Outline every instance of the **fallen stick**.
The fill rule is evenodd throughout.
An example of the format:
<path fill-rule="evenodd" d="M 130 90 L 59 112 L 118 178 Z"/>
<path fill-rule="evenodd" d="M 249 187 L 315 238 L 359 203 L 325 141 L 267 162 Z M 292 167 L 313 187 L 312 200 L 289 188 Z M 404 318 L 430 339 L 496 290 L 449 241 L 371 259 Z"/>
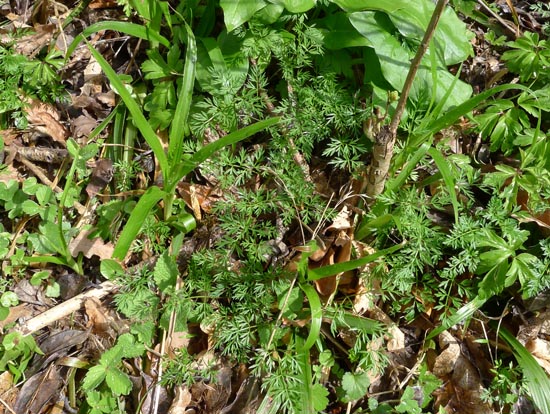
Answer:
<path fill-rule="evenodd" d="M 27 321 L 14 330 L 25 336 L 29 335 L 63 318 L 80 309 L 87 299 L 93 298 L 100 299 L 106 296 L 118 288 L 112 281 L 105 281 L 99 285 L 99 287 L 91 289 L 51 308 Z"/>

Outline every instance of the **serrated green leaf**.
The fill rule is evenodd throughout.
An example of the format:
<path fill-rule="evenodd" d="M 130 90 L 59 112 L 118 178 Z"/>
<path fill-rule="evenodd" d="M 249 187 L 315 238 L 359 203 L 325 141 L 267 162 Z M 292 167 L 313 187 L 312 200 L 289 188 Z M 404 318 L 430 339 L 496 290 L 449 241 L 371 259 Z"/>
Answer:
<path fill-rule="evenodd" d="M 89 369 L 84 378 L 82 385 L 83 390 L 88 391 L 92 390 L 96 388 L 104 381 L 106 374 L 106 367 L 101 365 L 97 365 Z"/>
<path fill-rule="evenodd" d="M 123 395 L 128 395 L 132 389 L 132 383 L 127 374 L 124 373 L 117 368 L 113 367 L 109 367 L 107 370 L 105 380 L 107 384 L 113 393 L 118 396 Z"/>
<path fill-rule="evenodd" d="M 158 259 L 153 272 L 153 276 L 156 284 L 159 288 L 161 292 L 164 292 L 170 287 L 176 286 L 175 285 L 178 273 L 178 269 L 174 258 L 169 255 L 168 251 L 164 251 L 164 253 Z"/>
<path fill-rule="evenodd" d="M 311 388 L 312 399 L 314 410 L 317 412 L 321 412 L 327 408 L 329 401 L 328 397 L 329 392 L 322 384 L 314 383 Z"/>
<path fill-rule="evenodd" d="M 411 387 L 406 387 L 401 399 L 400 403 L 395 408 L 398 413 L 419 414 L 423 411 L 422 410 L 418 403 L 414 398 L 414 389 Z"/>

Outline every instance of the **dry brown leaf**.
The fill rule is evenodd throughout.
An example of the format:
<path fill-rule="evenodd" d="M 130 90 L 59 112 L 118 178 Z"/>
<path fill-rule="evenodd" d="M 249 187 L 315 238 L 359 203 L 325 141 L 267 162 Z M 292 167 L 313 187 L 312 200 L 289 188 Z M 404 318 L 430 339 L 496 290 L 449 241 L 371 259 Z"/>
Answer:
<path fill-rule="evenodd" d="M 91 56 L 87 65 L 84 71 L 84 79 L 85 83 L 81 89 L 83 95 L 93 96 L 102 92 L 103 77 L 103 73 L 101 67 L 95 58 Z"/>
<path fill-rule="evenodd" d="M 23 303 L 16 306 L 9 308 L 9 312 L 8 316 L 4 319 L 0 321 L 0 331 L 11 324 L 15 322 L 20 318 L 30 316 L 32 312 L 32 306 L 27 303 Z"/>
<path fill-rule="evenodd" d="M 109 9 L 118 7 L 121 4 L 115 0 L 95 0 L 90 3 L 88 7 L 91 9 Z"/>
<path fill-rule="evenodd" d="M 49 136 L 55 141 L 64 146 L 66 146 L 66 139 L 68 136 L 68 132 L 64 126 L 59 121 L 60 118 L 58 113 L 52 105 L 44 103 L 34 99 L 31 99 L 30 105 L 27 109 L 27 118 L 32 127 L 40 132 Z"/>
<path fill-rule="evenodd" d="M 88 115 L 81 115 L 73 120 L 71 124 L 73 131 L 73 136 L 78 138 L 83 137 L 88 137 L 97 125 L 98 121 Z"/>
<path fill-rule="evenodd" d="M 103 334 L 111 332 L 112 330 L 110 327 L 112 319 L 109 316 L 109 312 L 98 299 L 94 298 L 87 298 L 84 303 L 85 311 L 89 318 L 87 326 L 95 333 Z"/>
<path fill-rule="evenodd" d="M 338 214 L 331 225 L 325 229 L 324 234 L 332 230 L 346 230 L 351 228 L 352 226 L 350 218 L 351 213 L 346 205 Z"/>
<path fill-rule="evenodd" d="M 180 385 L 175 388 L 175 396 L 171 406 L 167 414 L 185 414 L 190 403 L 192 399 L 192 395 L 188 387 L 184 385 Z"/>
<path fill-rule="evenodd" d="M 187 348 L 190 342 L 190 336 L 188 332 L 173 332 L 168 339 L 167 342 L 169 344 L 170 350 L 172 353 L 178 349 Z"/>
<path fill-rule="evenodd" d="M 69 250 L 73 256 L 77 256 L 79 253 L 83 253 L 85 257 L 90 258 L 95 255 L 102 259 L 110 259 L 114 250 L 114 245 L 110 242 L 105 242 L 99 237 L 97 237 L 92 240 L 89 239 L 90 231 L 81 231 L 69 244 Z"/>
<path fill-rule="evenodd" d="M 12 407 L 16 400 L 18 392 L 18 388 L 13 384 L 13 375 L 8 371 L 4 371 L 0 376 L 0 397 L 5 404 L 0 404 L 0 414 L 3 414 L 9 412 L 13 412 L 13 410 L 9 411 L 8 407 Z M 3 405 L 6 404 L 6 406 Z"/>
<path fill-rule="evenodd" d="M 109 159 L 101 159 L 96 162 L 91 175 L 90 180 L 86 188 L 86 192 L 90 198 L 93 198 L 105 188 L 113 178 L 114 170 L 112 161 Z"/>
<path fill-rule="evenodd" d="M 444 331 L 439 336 L 439 345 L 443 350 L 436 359 L 432 372 L 438 377 L 442 377 L 452 372 L 460 354 L 460 346 L 457 341 L 448 331 Z"/>
<path fill-rule="evenodd" d="M 116 104 L 116 97 L 115 93 L 111 90 L 110 91 L 103 93 L 98 93 L 95 97 L 99 102 L 107 106 L 113 108 Z"/>
<path fill-rule="evenodd" d="M 50 44 L 56 26 L 52 24 L 46 25 L 38 25 L 34 27 L 34 33 L 22 37 L 15 43 L 14 48 L 17 53 L 33 58 L 41 49 Z"/>
<path fill-rule="evenodd" d="M 394 321 L 381 309 L 378 306 L 374 305 L 369 309 L 367 316 L 372 319 L 379 321 L 383 323 L 387 326 L 388 330 L 388 335 L 386 335 L 387 343 L 387 351 L 394 352 L 402 350 L 405 348 L 405 335 Z"/>
<path fill-rule="evenodd" d="M 1 137 L 3 141 L 5 146 L 10 146 L 13 142 L 14 141 L 21 136 L 21 132 L 22 131 L 11 128 L 7 128 L 7 129 L 0 130 L 0 137 Z"/>
<path fill-rule="evenodd" d="M 0 173 L 0 182 L 6 183 L 6 184 L 13 180 L 19 181 L 20 177 L 19 172 L 10 164 L 8 164 L 6 168 Z"/>
<path fill-rule="evenodd" d="M 63 385 L 63 381 L 59 374 L 58 369 L 55 365 L 50 365 L 47 369 L 34 375 L 25 382 L 17 398 L 14 408 L 15 413 L 36 414 L 41 412 L 46 404 L 52 399 L 57 398 L 59 387 Z"/>
<path fill-rule="evenodd" d="M 546 372 L 550 375 L 550 342 L 546 340 L 537 337 L 531 339 L 526 342 L 525 347 L 532 355 Z"/>
<path fill-rule="evenodd" d="M 219 190 L 211 186 L 187 183 L 182 181 L 178 185 L 178 191 L 184 201 L 189 208 L 193 210 L 193 212 L 199 221 L 203 211 L 206 213 L 210 213 L 214 204 L 222 198 L 222 195 Z"/>
<path fill-rule="evenodd" d="M 328 296 L 332 294 L 335 290 L 337 286 L 337 276 L 328 276 L 314 281 L 316 289 L 320 295 L 324 296 Z M 318 263 L 314 263 L 310 262 L 310 268 L 322 267 L 334 264 L 334 251 L 331 247 L 326 253 L 322 261 Z"/>

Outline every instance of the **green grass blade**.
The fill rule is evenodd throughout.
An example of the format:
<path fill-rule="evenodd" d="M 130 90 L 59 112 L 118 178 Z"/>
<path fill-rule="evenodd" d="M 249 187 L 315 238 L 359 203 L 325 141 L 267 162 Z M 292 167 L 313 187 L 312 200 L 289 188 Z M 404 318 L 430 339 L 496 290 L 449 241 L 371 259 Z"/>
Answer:
<path fill-rule="evenodd" d="M 344 272 L 356 269 L 374 261 L 381 257 L 394 252 L 402 248 L 405 244 L 399 244 L 364 257 L 357 259 L 322 267 L 315 269 L 309 270 L 308 275 L 308 280 L 311 281 L 317 280 Z"/>
<path fill-rule="evenodd" d="M 387 213 L 370 220 L 365 220 L 361 222 L 355 234 L 355 238 L 358 240 L 362 240 L 378 229 L 390 222 L 393 218 L 392 214 Z"/>
<path fill-rule="evenodd" d="M 411 173 L 416 167 L 419 161 L 423 158 L 430 148 L 432 140 L 430 137 L 427 142 L 423 142 L 406 163 L 404 166 L 400 164 L 401 171 L 398 176 L 392 179 L 388 180 L 386 187 L 386 191 L 394 191 L 401 187 L 409 177 Z M 404 162 L 399 162 L 397 163 L 401 164 Z"/>
<path fill-rule="evenodd" d="M 220 139 L 211 143 L 197 151 L 191 158 L 183 160 L 177 175 L 172 176 L 176 183 L 198 166 L 201 163 L 210 157 L 217 151 L 225 146 L 234 144 L 247 138 L 266 128 L 267 128 L 276 124 L 280 121 L 280 117 L 273 117 L 256 123 L 243 128 L 231 133 Z"/>
<path fill-rule="evenodd" d="M 168 174 L 168 163 L 166 155 L 162 146 L 160 140 L 153 130 L 143 114 L 137 102 L 132 97 L 130 93 L 126 88 L 114 70 L 97 50 L 88 44 L 90 51 L 101 67 L 107 77 L 122 99 L 132 116 L 133 121 L 152 150 L 159 163 L 163 175 Z M 168 177 L 164 176 L 165 183 Z"/>
<path fill-rule="evenodd" d="M 155 186 L 152 186 L 142 195 L 133 210 L 125 226 L 120 235 L 113 252 L 112 258 L 122 260 L 124 259 L 132 243 L 135 239 L 150 212 L 157 203 L 162 199 L 166 192 Z"/>
<path fill-rule="evenodd" d="M 455 219 L 455 223 L 458 223 L 459 207 L 458 201 L 455 188 L 455 180 L 451 170 L 444 156 L 436 149 L 432 147 L 428 150 L 428 154 L 432 157 L 438 168 L 443 178 L 445 184 L 449 193 L 453 207 Z"/>
<path fill-rule="evenodd" d="M 169 139 L 169 150 L 168 155 L 171 166 L 175 165 L 179 165 L 182 155 L 182 147 L 184 138 L 189 135 L 190 131 L 188 123 L 188 119 L 191 107 L 196 68 L 197 54 L 197 50 L 195 38 L 191 29 L 186 23 L 185 25 L 187 36 L 187 46 L 183 78 L 173 121 L 170 128 Z"/>
<path fill-rule="evenodd" d="M 71 43 L 67 49 L 66 56 L 67 60 L 78 46 L 78 44 L 85 40 L 85 38 L 96 32 L 107 30 L 117 31 L 139 38 L 146 40 L 155 41 L 166 47 L 170 47 L 170 42 L 163 36 L 158 33 L 148 29 L 146 26 L 127 22 L 115 21 L 103 21 L 91 25 L 84 29 Z"/>
<path fill-rule="evenodd" d="M 504 328 L 497 329 L 496 323 L 492 322 L 491 326 L 499 332 L 499 336 L 510 346 L 522 370 L 525 379 L 525 383 L 528 393 L 541 413 L 546 414 L 550 414 L 550 380 L 545 372 L 540 365 L 527 349 L 510 333 Z"/>
<path fill-rule="evenodd" d="M 297 351 L 296 360 L 300 366 L 301 375 L 300 376 L 300 396 L 298 408 L 300 413 L 307 414 L 316 414 L 323 411 L 328 404 L 328 392 L 320 383 L 314 383 L 311 362 L 310 351 Z M 304 342 L 303 338 L 296 336 L 296 345 L 297 349 L 302 349 Z"/>
<path fill-rule="evenodd" d="M 316 291 L 311 285 L 307 284 L 300 284 L 301 289 L 303 290 L 307 297 L 309 302 L 311 313 L 311 324 L 308 336 L 304 344 L 300 347 L 299 352 L 305 352 L 309 350 L 315 343 L 319 337 L 321 327 L 322 319 L 322 308 L 321 304 L 320 299 Z"/>
<path fill-rule="evenodd" d="M 478 310 L 485 304 L 486 300 L 477 296 L 470 302 L 458 309 L 455 314 L 446 319 L 444 323 L 440 326 L 429 333 L 426 339 L 428 340 L 433 338 L 437 336 L 442 332 L 459 323 L 469 318 Z"/>

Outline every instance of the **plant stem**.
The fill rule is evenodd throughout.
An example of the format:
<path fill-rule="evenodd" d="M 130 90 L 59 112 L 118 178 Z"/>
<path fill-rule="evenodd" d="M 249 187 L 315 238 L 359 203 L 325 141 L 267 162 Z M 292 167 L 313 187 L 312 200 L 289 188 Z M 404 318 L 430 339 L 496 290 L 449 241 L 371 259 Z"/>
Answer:
<path fill-rule="evenodd" d="M 373 152 L 372 162 L 369 169 L 369 175 L 367 181 L 367 195 L 371 203 L 375 200 L 376 196 L 383 192 L 390 166 L 393 154 L 393 149 L 396 141 L 397 129 L 401 120 L 410 91 L 413 82 L 422 59 L 426 52 L 437 25 L 446 5 L 449 0 L 438 0 L 423 39 L 412 62 L 395 111 L 389 126 L 383 126 L 380 131 L 376 136 Z"/>

